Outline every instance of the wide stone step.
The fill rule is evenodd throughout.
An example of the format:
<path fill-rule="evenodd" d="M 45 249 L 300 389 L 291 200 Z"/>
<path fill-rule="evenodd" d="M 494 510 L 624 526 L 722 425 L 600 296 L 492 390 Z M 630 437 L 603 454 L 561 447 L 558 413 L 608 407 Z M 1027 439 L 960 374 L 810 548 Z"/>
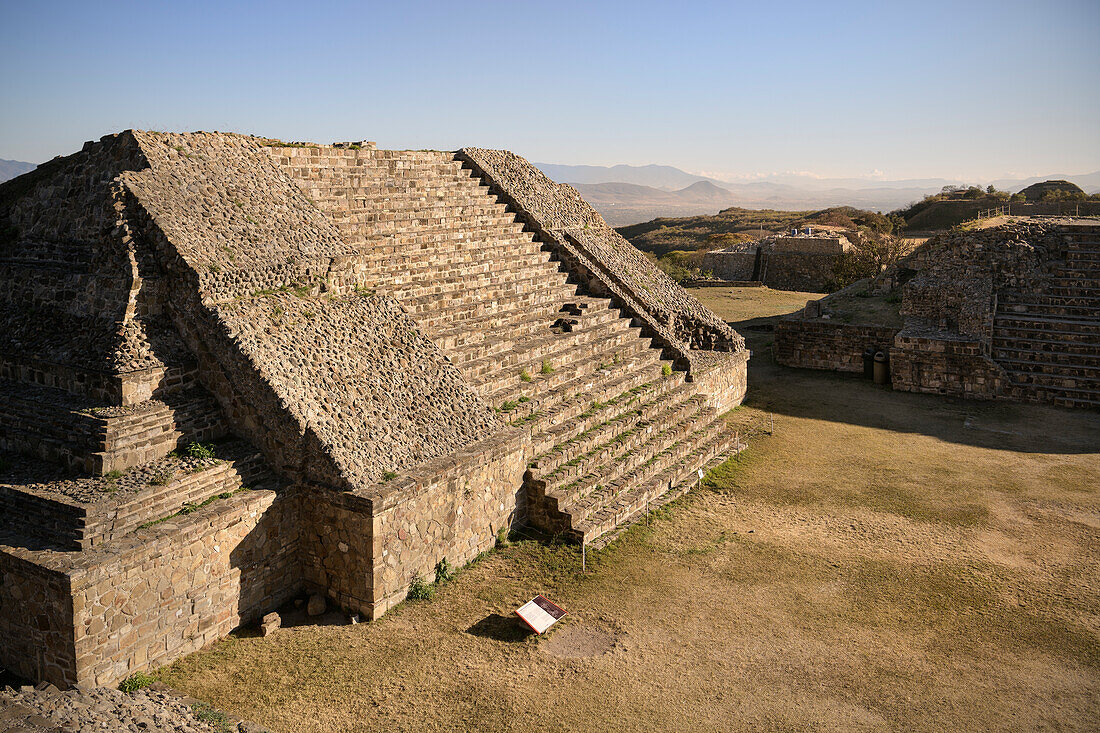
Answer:
<path fill-rule="evenodd" d="M 507 217 L 506 205 L 489 202 L 445 202 L 437 203 L 425 202 L 423 206 L 394 209 L 381 202 L 376 207 L 339 209 L 332 213 L 347 217 L 344 221 L 358 223 L 376 227 L 383 224 L 390 223 L 401 226 L 423 223 L 433 224 L 445 222 L 459 222 L 487 218 Z"/>
<path fill-rule="evenodd" d="M 473 214 L 464 216 L 428 218 L 405 221 L 362 222 L 354 218 L 334 218 L 334 223 L 341 234 L 350 237 L 371 235 L 376 236 L 390 234 L 399 235 L 444 230 L 467 230 L 481 227 L 499 229 L 505 232 L 507 227 L 516 225 L 515 216 L 508 214 Z"/>
<path fill-rule="evenodd" d="M 217 405 L 204 390 L 194 389 L 172 395 L 164 400 L 151 400 L 124 407 L 99 405 L 60 394 L 51 389 L 9 385 L 0 390 L 0 447 L 40 458 L 88 473 L 101 474 L 127 469 L 165 456 L 185 443 L 210 441 L 226 435 L 227 427 Z"/>
<path fill-rule="evenodd" d="M 531 478 L 545 480 L 550 486 L 578 478 L 587 473 L 593 461 L 606 451 L 608 447 L 628 440 L 636 435 L 650 433 L 665 426 L 678 423 L 697 411 L 704 405 L 704 399 L 686 384 L 679 390 L 648 399 L 624 400 L 623 408 L 618 414 L 563 444 L 557 445 L 546 455 L 532 462 Z"/>
<path fill-rule="evenodd" d="M 506 261 L 493 266 L 491 262 L 480 268 L 474 269 L 443 270 L 435 277 L 422 277 L 410 282 L 381 282 L 375 287 L 380 291 L 391 295 L 400 301 L 413 301 L 423 297 L 440 296 L 455 293 L 474 293 L 511 284 L 516 286 L 515 294 L 544 285 L 565 283 L 567 275 L 561 272 L 558 263 L 547 261 L 533 265 L 522 262 Z"/>
<path fill-rule="evenodd" d="M 650 351 L 651 339 L 640 337 L 636 331 L 626 331 L 572 347 L 548 356 L 534 356 L 518 362 L 506 371 L 497 371 L 468 379 L 483 397 L 504 391 L 532 397 L 568 381 L 577 375 L 594 372 L 603 368 L 631 362 Z M 520 375 L 526 369 L 532 381 L 524 382 Z M 544 363 L 553 371 L 543 372 Z M 495 408 L 500 406 L 490 402 Z"/>
<path fill-rule="evenodd" d="M 1071 364 L 1063 362 L 1008 359 L 996 359 L 994 360 L 1008 371 L 1040 375 L 1042 374 L 1074 380 L 1088 380 L 1100 383 L 1100 367 L 1083 364 Z"/>
<path fill-rule="evenodd" d="M 652 503 L 659 503 L 670 493 L 681 495 L 698 482 L 697 471 L 720 461 L 743 450 L 746 446 L 738 441 L 735 434 L 720 432 L 665 469 L 636 483 L 629 484 L 618 493 L 613 495 L 604 505 L 588 513 L 584 519 L 574 520 L 573 528 L 568 534 L 574 541 L 588 545 L 609 534 L 643 514 Z"/>
<path fill-rule="evenodd" d="M 34 535 L 68 549 L 85 549 L 123 536 L 146 524 L 198 505 L 210 499 L 243 488 L 274 488 L 278 481 L 255 450 L 242 441 L 228 441 L 216 445 L 214 458 L 190 457 L 186 455 L 167 457 L 105 477 L 81 477 L 40 466 L 30 468 L 16 464 L 0 482 L 0 516 L 30 518 Z"/>
<path fill-rule="evenodd" d="M 501 371 L 514 371 L 518 380 L 520 374 L 517 370 L 522 365 L 538 363 L 541 371 L 541 361 L 562 364 L 562 355 L 577 347 L 587 344 L 607 344 L 613 348 L 615 342 L 608 340 L 617 336 L 622 340 L 640 337 L 640 329 L 631 331 L 630 319 L 609 317 L 615 313 L 608 311 L 606 317 L 597 321 L 580 323 L 570 332 L 555 332 L 548 325 L 542 332 L 522 337 L 507 333 L 499 333 L 491 340 L 475 346 L 471 349 L 475 354 L 457 353 L 455 360 L 469 380 L 477 380 L 486 375 Z"/>
<path fill-rule="evenodd" d="M 510 320 L 507 324 L 484 329 L 466 330 L 445 341 L 433 338 L 434 342 L 446 351 L 448 356 L 453 363 L 462 365 L 487 359 L 495 354 L 500 354 L 514 349 L 518 344 L 527 343 L 533 338 L 554 336 L 552 328 L 563 319 L 572 317 L 560 308 L 547 307 L 533 311 L 514 311 L 519 318 Z M 596 329 L 612 323 L 616 329 L 624 329 L 630 326 L 630 320 L 622 318 L 620 312 L 605 306 L 585 314 L 583 322 L 573 327 L 573 334 L 582 332 L 589 334 Z M 571 334 L 560 334 L 557 336 L 567 336 Z"/>
<path fill-rule="evenodd" d="M 1094 376 L 1069 376 L 1058 374 L 1051 374 L 1040 372 L 1023 371 L 1016 369 L 1005 369 L 1006 373 L 1013 383 L 1042 387 L 1055 390 L 1062 390 L 1081 391 L 1100 394 L 1100 377 Z"/>
<path fill-rule="evenodd" d="M 993 351 L 993 357 L 995 361 L 1026 362 L 1060 364 L 1071 366 L 1079 365 L 1087 367 L 1100 368 L 1100 343 L 1096 343 L 1096 348 L 1090 353 L 1086 351 L 1070 351 L 1065 349 L 1065 344 L 1061 342 L 1043 342 L 1039 343 L 1031 342 L 1024 346 L 999 346 L 995 340 Z"/>
<path fill-rule="evenodd" d="M 480 249 L 514 247 L 516 252 L 528 253 L 543 249 L 541 243 L 535 243 L 531 234 L 523 231 L 520 223 L 506 227 L 483 227 L 462 229 L 450 228 L 427 229 L 398 236 L 386 235 L 365 238 L 356 245 L 357 253 L 351 257 L 354 261 L 363 263 L 384 262 L 387 258 L 409 256 L 429 256 L 435 253 L 455 253 L 476 254 Z"/>
<path fill-rule="evenodd" d="M 648 493 L 650 500 L 663 494 L 688 474 L 707 464 L 715 457 L 735 443 L 735 435 L 724 422 L 713 418 L 624 473 L 565 506 L 555 506 L 554 497 L 547 496 L 546 521 L 551 531 L 587 543 L 615 526 L 619 522 L 626 521 L 633 512 L 620 512 L 615 507 L 634 504 L 630 497 Z"/>
<path fill-rule="evenodd" d="M 1033 302 L 1025 302 L 1013 301 L 1001 303 L 999 310 L 1005 316 L 1022 315 L 1051 316 L 1064 316 L 1069 318 L 1092 319 L 1100 320 L 1100 309 L 1090 305 L 1074 305 L 1061 302 L 1041 302 L 1039 298 L 1035 298 Z"/>
<path fill-rule="evenodd" d="M 597 507 L 604 501 L 603 492 L 616 490 L 619 479 L 649 466 L 654 474 L 663 468 L 659 463 L 662 455 L 675 456 L 677 447 L 691 441 L 698 432 L 706 430 L 714 421 L 714 412 L 697 402 L 692 404 L 696 409 L 676 422 L 659 425 L 648 432 L 635 433 L 622 440 L 608 444 L 576 466 L 562 472 L 545 482 L 544 494 L 548 513 L 557 512 L 583 518 L 593 507 Z M 530 483 L 537 489 L 542 482 L 536 478 Z"/>
<path fill-rule="evenodd" d="M 651 371 L 642 370 L 640 380 L 637 373 L 616 380 L 601 394 L 584 394 L 589 401 L 559 404 L 548 412 L 540 431 L 532 435 L 533 449 L 537 457 L 530 466 L 544 474 L 556 466 L 556 454 L 571 442 L 608 423 L 616 420 L 626 413 L 639 409 L 639 405 L 660 404 L 663 400 L 682 401 L 695 393 L 695 387 L 686 382 L 686 372 L 674 371 L 667 376 L 655 369 Z M 653 366 L 660 369 L 666 362 L 658 362 Z"/>
<path fill-rule="evenodd" d="M 312 200 L 321 210 L 361 213 L 367 211 L 415 211 L 417 208 L 456 205 L 502 206 L 498 198 L 490 193 L 486 187 L 460 182 L 423 182 L 425 184 L 398 188 L 391 186 L 374 185 L 367 187 L 330 188 L 320 189 L 314 187 Z"/>
<path fill-rule="evenodd" d="M 507 332 L 517 339 L 548 329 L 559 319 L 572 317 L 571 313 L 578 307 L 583 307 L 588 322 L 600 322 L 621 317 L 621 312 L 611 307 L 610 301 L 582 296 L 575 296 L 565 303 L 551 302 L 534 308 L 526 307 L 503 308 L 463 322 L 453 327 L 428 332 L 433 341 L 451 356 L 452 360 L 466 361 L 478 356 L 460 355 L 453 353 L 468 348 L 476 353 L 477 345 L 496 338 L 500 332 Z"/>
<path fill-rule="evenodd" d="M 1000 303 L 1019 303 L 1030 302 L 1048 305 L 1083 306 L 1094 307 L 1100 315 L 1100 295 L 1092 296 L 1085 294 L 1054 294 L 1044 291 L 1021 292 L 1015 291 L 1008 291 L 1003 293 L 1000 299 Z"/>
<path fill-rule="evenodd" d="M 486 292 L 462 292 L 441 296 L 429 296 L 402 303 L 422 328 L 429 332 L 454 327 L 465 321 L 497 311 L 524 307 L 533 308 L 556 304 L 558 307 L 576 294 L 576 286 L 568 283 L 547 287 L 535 288 L 522 281 L 519 287 L 494 288 Z"/>
<path fill-rule="evenodd" d="M 1100 320 L 1093 318 L 1079 318 L 1058 316 L 999 314 L 994 319 L 994 328 L 1002 327 L 1007 329 L 1043 332 L 1056 332 L 1082 334 L 1100 334 Z"/>
<path fill-rule="evenodd" d="M 645 349 L 616 364 L 579 368 L 569 372 L 557 371 L 549 375 L 535 374 L 531 383 L 514 382 L 504 385 L 501 389 L 483 396 L 487 403 L 501 409 L 501 405 L 515 405 L 511 410 L 501 410 L 505 417 L 514 424 L 522 424 L 529 428 L 533 435 L 538 435 L 553 425 L 565 422 L 582 415 L 590 410 L 593 402 L 612 399 L 624 391 L 659 379 L 662 374 L 662 364 L 658 349 Z"/>
<path fill-rule="evenodd" d="M 417 246 L 399 254 L 385 253 L 366 255 L 356 255 L 353 260 L 354 267 L 378 279 L 396 283 L 405 282 L 431 277 L 435 273 L 447 273 L 465 267 L 476 269 L 494 266 L 498 263 L 523 264 L 534 267 L 550 261 L 550 255 L 529 239 L 525 241 L 520 240 L 504 241 L 488 239 L 480 243 L 480 247 L 471 246 L 458 249 L 444 247 Z"/>

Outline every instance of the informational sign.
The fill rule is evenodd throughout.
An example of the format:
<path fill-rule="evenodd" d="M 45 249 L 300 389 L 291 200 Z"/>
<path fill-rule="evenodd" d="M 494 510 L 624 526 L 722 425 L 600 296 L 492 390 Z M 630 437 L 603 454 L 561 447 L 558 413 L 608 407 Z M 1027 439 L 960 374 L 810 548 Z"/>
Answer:
<path fill-rule="evenodd" d="M 537 595 L 536 597 L 518 609 L 516 613 L 525 624 L 538 634 L 542 634 L 567 614 L 564 610 L 541 595 Z"/>

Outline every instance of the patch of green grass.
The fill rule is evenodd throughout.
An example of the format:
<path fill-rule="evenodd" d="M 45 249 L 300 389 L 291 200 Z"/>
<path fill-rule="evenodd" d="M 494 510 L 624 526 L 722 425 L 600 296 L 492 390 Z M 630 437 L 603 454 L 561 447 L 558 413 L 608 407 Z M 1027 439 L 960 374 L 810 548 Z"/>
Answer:
<path fill-rule="evenodd" d="M 115 469 L 104 474 L 104 478 L 109 482 L 115 482 L 121 478 L 124 474 L 122 470 Z"/>
<path fill-rule="evenodd" d="M 521 381 L 526 382 L 532 382 L 532 377 L 525 367 L 521 372 L 519 377 Z"/>
<path fill-rule="evenodd" d="M 203 702 L 198 702 L 191 705 L 192 713 L 197 720 L 204 722 L 210 725 L 219 733 L 233 733 L 237 730 L 237 726 L 231 722 L 227 715 L 223 712 L 214 708 L 208 704 Z"/>
<path fill-rule="evenodd" d="M 546 375 L 553 373 L 555 369 L 549 361 L 543 359 L 541 366 L 540 373 Z"/>
<path fill-rule="evenodd" d="M 398 474 L 391 470 L 385 470 L 382 474 L 382 480 L 386 482 L 390 481 L 396 478 Z"/>
<path fill-rule="evenodd" d="M 148 673 L 139 671 L 134 673 L 125 679 L 119 684 L 118 689 L 125 693 L 130 693 L 149 686 L 156 681 L 154 677 Z"/>
<path fill-rule="evenodd" d="M 666 363 L 662 365 L 662 376 L 666 378 L 671 376 L 673 371 L 671 365 Z"/>
<path fill-rule="evenodd" d="M 519 403 L 511 400 L 506 400 L 508 401 L 503 402 L 499 409 L 500 412 L 507 413 L 515 410 Z"/>

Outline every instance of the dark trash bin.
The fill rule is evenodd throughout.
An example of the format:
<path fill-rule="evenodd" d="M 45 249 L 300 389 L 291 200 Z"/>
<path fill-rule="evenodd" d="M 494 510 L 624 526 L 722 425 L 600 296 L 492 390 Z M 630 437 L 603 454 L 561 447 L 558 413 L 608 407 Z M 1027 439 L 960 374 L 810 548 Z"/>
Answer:
<path fill-rule="evenodd" d="M 874 355 L 874 384 L 885 385 L 890 383 L 888 357 L 884 352 L 880 351 Z"/>
<path fill-rule="evenodd" d="M 873 371 L 874 357 L 877 350 L 874 346 L 869 346 L 863 353 L 862 357 L 863 361 L 863 377 L 869 380 L 873 379 Z"/>

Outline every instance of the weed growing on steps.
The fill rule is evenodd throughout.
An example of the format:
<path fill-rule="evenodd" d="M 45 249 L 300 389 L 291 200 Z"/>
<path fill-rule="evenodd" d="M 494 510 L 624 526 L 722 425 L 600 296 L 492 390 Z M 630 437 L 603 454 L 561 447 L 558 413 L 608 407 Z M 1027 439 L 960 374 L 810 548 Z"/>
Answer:
<path fill-rule="evenodd" d="M 672 375 L 672 366 L 666 363 L 662 365 L 662 375 L 665 379 Z"/>
<path fill-rule="evenodd" d="M 160 486 L 166 485 L 171 481 L 174 476 L 175 471 L 172 469 L 165 469 L 155 473 L 149 481 L 149 485 Z"/>
<path fill-rule="evenodd" d="M 546 375 L 553 373 L 555 370 L 550 361 L 544 360 L 541 365 L 540 373 Z"/>
<path fill-rule="evenodd" d="M 188 457 L 203 459 L 211 459 L 215 457 L 215 446 L 212 444 L 203 444 L 196 442 L 191 442 L 186 448 L 184 452 Z"/>
<path fill-rule="evenodd" d="M 397 473 L 390 470 L 387 470 L 382 472 L 382 480 L 387 482 L 392 480 L 397 477 Z"/>
<path fill-rule="evenodd" d="M 532 377 L 525 367 L 521 372 L 519 377 L 522 382 L 532 382 Z"/>

